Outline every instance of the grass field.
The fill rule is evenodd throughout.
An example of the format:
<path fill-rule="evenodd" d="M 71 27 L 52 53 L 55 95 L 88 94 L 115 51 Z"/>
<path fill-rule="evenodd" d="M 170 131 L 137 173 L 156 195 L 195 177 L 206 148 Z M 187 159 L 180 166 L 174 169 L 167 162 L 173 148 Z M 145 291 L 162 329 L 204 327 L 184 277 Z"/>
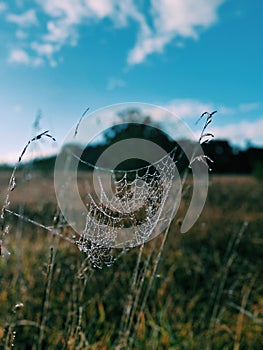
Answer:
<path fill-rule="evenodd" d="M 263 280 L 262 276 L 263 238 L 263 183 L 251 177 L 225 176 L 211 175 L 209 193 L 203 213 L 192 229 L 187 234 L 180 234 L 179 228 L 191 191 L 187 192 L 176 217 L 171 225 L 167 239 L 162 250 L 162 235 L 141 247 L 125 252 L 115 251 L 116 260 L 112 266 L 101 269 L 93 269 L 85 255 L 73 244 L 49 232 L 48 227 L 53 226 L 56 208 L 52 176 L 35 173 L 25 177 L 21 171 L 17 176 L 17 188 L 11 193 L 9 209 L 21 215 L 22 219 L 6 213 L 5 218 L 9 230 L 4 239 L 3 245 L 11 254 L 0 260 L 0 349 L 75 349 L 208 349 L 261 350 L 263 342 Z M 6 171 L 0 173 L 1 199 L 3 204 L 10 174 Z M 58 228 L 59 234 L 69 237 L 73 234 L 68 228 Z M 27 217 L 46 228 L 31 222 L 27 222 Z"/>

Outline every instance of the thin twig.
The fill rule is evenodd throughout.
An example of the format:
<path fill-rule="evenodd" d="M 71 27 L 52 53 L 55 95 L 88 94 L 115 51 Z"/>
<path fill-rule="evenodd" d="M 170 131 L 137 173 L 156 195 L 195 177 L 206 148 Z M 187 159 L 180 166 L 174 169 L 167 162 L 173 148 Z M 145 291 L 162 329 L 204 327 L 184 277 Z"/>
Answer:
<path fill-rule="evenodd" d="M 76 126 L 74 134 L 74 136 L 75 138 L 78 132 L 79 126 L 82 120 L 88 111 L 89 111 L 90 107 L 88 107 L 83 113 Z"/>
<path fill-rule="evenodd" d="M 50 252 L 50 256 L 47 268 L 47 276 L 45 289 L 43 297 L 42 311 L 41 313 L 40 328 L 38 342 L 38 349 L 41 350 L 44 338 L 45 332 L 45 327 L 47 319 L 47 315 L 49 306 L 49 298 L 51 289 L 51 285 L 52 281 L 54 268 L 55 256 L 54 248 L 52 247 L 51 246 Z"/>
<path fill-rule="evenodd" d="M 245 231 L 248 225 L 248 222 L 244 222 L 242 226 L 237 234 L 232 236 L 228 243 L 226 251 L 226 258 L 227 260 L 221 271 L 219 284 L 214 291 L 214 303 L 212 313 L 210 320 L 208 330 L 209 328 L 209 336 L 206 349 L 209 350 L 211 349 L 211 345 L 214 328 L 218 320 L 218 316 L 221 303 L 222 296 L 226 281 L 231 267 L 236 257 L 236 250 Z"/>
<path fill-rule="evenodd" d="M 242 289 L 243 295 L 241 303 L 241 305 L 238 316 L 237 317 L 236 330 L 235 337 L 234 346 L 233 350 L 239 350 L 240 348 L 240 342 L 242 331 L 244 321 L 244 317 L 245 313 L 243 311 L 246 307 L 250 293 L 257 278 L 257 273 L 252 279 L 249 285 L 244 285 L 244 287 Z"/>
<path fill-rule="evenodd" d="M 47 130 L 43 132 L 34 137 L 30 140 L 28 142 L 24 148 L 23 149 L 18 159 L 18 161 L 13 169 L 12 173 L 9 180 L 8 188 L 7 193 L 4 204 L 1 210 L 1 214 L 0 218 L 2 222 L 1 227 L 1 232 L 0 247 L 5 234 L 4 227 L 5 223 L 4 219 L 5 211 L 9 206 L 10 202 L 9 200 L 10 198 L 10 194 L 14 189 L 16 185 L 16 182 L 15 175 L 18 167 L 21 162 L 24 155 L 27 149 L 32 142 L 39 140 L 43 137 L 47 137 L 53 139 L 51 140 L 56 141 L 54 137 L 50 134 L 48 134 L 49 130 Z"/>

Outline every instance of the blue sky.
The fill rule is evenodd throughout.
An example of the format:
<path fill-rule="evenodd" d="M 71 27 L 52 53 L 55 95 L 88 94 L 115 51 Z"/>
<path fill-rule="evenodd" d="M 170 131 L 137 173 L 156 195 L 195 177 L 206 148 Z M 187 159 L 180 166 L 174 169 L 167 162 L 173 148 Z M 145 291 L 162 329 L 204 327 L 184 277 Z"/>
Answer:
<path fill-rule="evenodd" d="M 48 129 L 57 138 L 57 144 L 51 147 L 59 147 L 70 128 L 74 125 L 87 107 L 92 111 L 111 104 L 137 101 L 156 104 L 166 107 L 188 123 L 191 128 L 200 114 L 205 111 L 219 110 L 210 129 L 217 138 L 227 138 L 234 144 L 245 145 L 248 141 L 257 146 L 263 146 L 263 31 L 262 18 L 263 4 L 261 0 L 151 0 L 97 0 L 0 0 L 0 116 L 1 122 L 0 161 L 15 161 L 26 142 L 32 135 L 32 125 L 38 111 L 43 112 L 40 124 L 41 131 Z M 43 153 L 52 151 L 48 145 L 42 146 Z"/>

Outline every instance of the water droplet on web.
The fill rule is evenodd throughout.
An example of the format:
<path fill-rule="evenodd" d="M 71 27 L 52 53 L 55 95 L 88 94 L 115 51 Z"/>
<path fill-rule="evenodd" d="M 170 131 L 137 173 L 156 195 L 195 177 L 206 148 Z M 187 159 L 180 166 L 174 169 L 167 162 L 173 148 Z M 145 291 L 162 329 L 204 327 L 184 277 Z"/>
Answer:
<path fill-rule="evenodd" d="M 3 259 L 7 259 L 11 254 L 5 247 L 1 245 L 0 248 L 0 257 Z"/>
<path fill-rule="evenodd" d="M 17 303 L 14 307 L 14 311 L 16 311 L 16 310 L 21 308 L 25 305 L 21 302 Z"/>
<path fill-rule="evenodd" d="M 16 187 L 16 180 L 14 176 L 13 176 L 11 180 L 10 187 L 10 191 L 13 191 Z"/>
<path fill-rule="evenodd" d="M 4 235 L 7 235 L 9 232 L 9 225 L 7 225 L 4 229 Z"/>

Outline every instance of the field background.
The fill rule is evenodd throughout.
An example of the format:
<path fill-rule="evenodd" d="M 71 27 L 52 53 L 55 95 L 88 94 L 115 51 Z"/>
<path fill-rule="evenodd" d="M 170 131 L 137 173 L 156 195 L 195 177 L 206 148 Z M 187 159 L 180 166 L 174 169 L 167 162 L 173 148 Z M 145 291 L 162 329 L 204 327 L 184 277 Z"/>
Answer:
<path fill-rule="evenodd" d="M 191 186 L 186 186 L 185 193 L 180 209 L 171 226 L 162 251 L 162 235 L 146 244 L 144 248 L 136 248 L 126 252 L 116 251 L 112 254 L 118 258 L 112 266 L 93 270 L 87 257 L 73 244 L 49 232 L 48 227 L 52 227 L 57 213 L 52 175 L 30 170 L 17 172 L 17 187 L 11 192 L 9 209 L 21 215 L 22 219 L 6 213 L 5 220 L 9 230 L 4 239 L 3 245 L 12 255 L 0 259 L 0 349 L 179 349 L 262 349 L 263 339 L 263 282 L 262 273 L 263 239 L 263 183 L 250 176 L 221 176 L 211 175 L 209 193 L 203 213 L 192 229 L 186 234 L 180 234 L 179 228 L 191 193 Z M 1 205 L 5 200 L 10 171 L 1 171 L 0 176 Z M 59 234 L 69 238 L 74 234 L 67 228 L 59 228 Z M 26 221 L 27 217 L 47 228 Z"/>

